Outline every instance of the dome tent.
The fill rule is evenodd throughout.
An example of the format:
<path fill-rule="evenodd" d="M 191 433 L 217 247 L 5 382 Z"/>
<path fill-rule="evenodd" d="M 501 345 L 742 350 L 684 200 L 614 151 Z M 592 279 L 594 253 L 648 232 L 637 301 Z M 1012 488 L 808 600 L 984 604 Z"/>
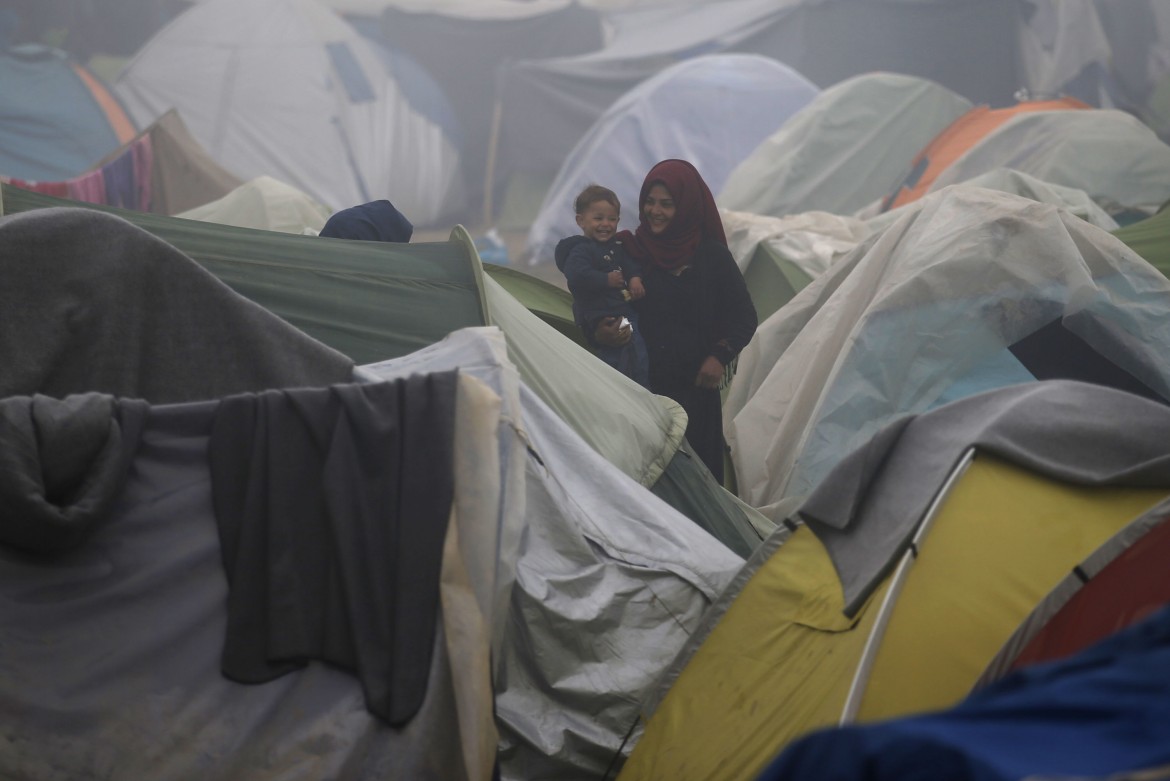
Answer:
<path fill-rule="evenodd" d="M 381 198 L 391 199 L 417 225 L 433 224 L 462 206 L 465 195 L 453 117 L 448 100 L 418 66 L 367 39 L 330 9 L 315 0 L 208 0 L 188 10 L 159 32 L 125 68 L 115 88 L 134 117 L 145 124 L 173 107 L 179 110 L 195 137 L 218 162 L 248 180 L 264 174 L 293 185 L 334 210 Z"/>
<path fill-rule="evenodd" d="M 63 52 L 39 45 L 21 45 L 0 53 L 0 175 L 27 180 L 46 181 L 63 180 L 86 171 L 103 157 L 134 138 L 136 129 L 122 106 L 108 89 L 88 68 L 67 58 Z"/>
<path fill-rule="evenodd" d="M 633 88 L 604 113 L 566 159 L 549 190 L 529 233 L 528 248 L 534 260 L 550 259 L 557 240 L 578 231 L 573 214 L 573 200 L 583 187 L 595 182 L 613 189 L 625 206 L 623 225 L 631 228 L 637 224 L 637 196 L 646 172 L 658 161 L 670 158 L 686 159 L 695 165 L 715 193 L 741 159 L 815 97 L 819 89 L 797 72 L 769 57 L 749 54 L 723 54 L 695 58 L 676 64 Z"/>
<path fill-rule="evenodd" d="M 737 166 L 716 198 L 722 208 L 778 217 L 817 209 L 839 215 L 850 215 L 880 198 L 900 179 L 916 154 L 957 117 L 973 107 L 971 102 L 954 92 L 925 78 L 881 72 L 856 76 L 826 89 Z"/>

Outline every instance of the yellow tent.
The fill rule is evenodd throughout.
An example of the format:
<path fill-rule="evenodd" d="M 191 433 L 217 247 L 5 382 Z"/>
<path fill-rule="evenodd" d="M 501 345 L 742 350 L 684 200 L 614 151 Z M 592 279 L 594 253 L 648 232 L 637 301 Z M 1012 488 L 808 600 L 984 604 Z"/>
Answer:
<path fill-rule="evenodd" d="M 1090 554 L 1170 493 L 1170 461 L 1156 437 L 1170 435 L 1170 409 L 1120 391 L 1075 382 L 1048 382 L 1014 386 L 964 400 L 894 425 L 839 465 L 785 528 L 776 532 L 744 568 L 675 665 L 663 698 L 659 701 L 619 779 L 753 779 L 784 746 L 812 730 L 841 723 L 865 722 L 948 707 L 964 697 L 1013 633 L 1055 586 Z"/>

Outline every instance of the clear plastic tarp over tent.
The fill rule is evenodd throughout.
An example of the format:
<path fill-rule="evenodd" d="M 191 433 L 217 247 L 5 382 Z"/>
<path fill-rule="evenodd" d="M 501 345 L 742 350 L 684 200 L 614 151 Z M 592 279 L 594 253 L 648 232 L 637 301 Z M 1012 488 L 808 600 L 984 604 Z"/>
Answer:
<path fill-rule="evenodd" d="M 776 520 L 812 491 L 832 466 L 900 414 L 920 412 L 981 390 L 1053 376 L 1077 379 L 1076 365 L 1040 371 L 1022 352 L 1026 338 L 1043 333 L 1060 340 L 1062 350 L 1083 359 L 1082 371 L 1106 364 L 1163 398 L 1170 398 L 1170 365 L 1161 346 L 1170 338 L 1170 282 L 1114 236 L 1057 207 L 981 188 L 955 186 L 931 195 L 832 265 L 762 325 L 742 356 L 723 411 L 741 496 Z"/>

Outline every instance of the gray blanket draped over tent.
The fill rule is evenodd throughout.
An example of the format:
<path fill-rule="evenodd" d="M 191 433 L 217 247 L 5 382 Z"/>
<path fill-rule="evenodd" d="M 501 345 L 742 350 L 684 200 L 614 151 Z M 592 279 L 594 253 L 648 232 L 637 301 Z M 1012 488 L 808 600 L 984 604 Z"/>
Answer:
<path fill-rule="evenodd" d="M 468 745 L 493 746 L 487 631 L 453 637 L 490 619 L 469 620 L 476 599 L 454 606 L 440 589 L 467 582 L 452 507 L 457 372 L 382 383 L 270 392 L 268 406 L 249 396 L 158 407 L 94 394 L 65 399 L 12 397 L 0 402 L 0 419 L 32 422 L 6 431 L 0 463 L 23 465 L 26 481 L 0 484 L 5 489 L 44 483 L 43 503 L 87 501 L 90 494 L 57 487 L 99 482 L 108 512 L 65 530 L 68 549 L 46 552 L 43 533 L 25 545 L 28 531 L 5 521 L 0 548 L 0 599 L 7 633 L 0 650 L 0 709 L 21 718 L 5 722 L 14 749 L 0 758 L 0 776 L 26 778 L 325 778 L 403 777 L 486 778 L 494 750 L 477 755 Z M 321 640 L 324 650 L 351 649 L 355 658 L 325 657 L 338 665 L 295 665 L 263 686 L 242 686 L 221 675 L 235 668 L 241 649 L 252 649 L 257 625 L 271 634 Z M 276 496 L 303 499 L 317 496 L 292 512 L 215 515 L 242 502 Z M 261 411 L 266 426 L 241 426 L 240 412 Z M 495 455 L 495 437 L 460 447 Z M 301 605 L 297 589 L 326 587 Z M 69 441 L 80 445 L 71 463 L 60 455 Z M 258 596 L 264 610 L 249 610 L 248 595 Z M 388 563 L 384 548 L 406 543 Z M 11 495 L 1 495 L 0 506 L 20 506 Z M 381 546 L 371 536 L 371 526 L 381 527 Z M 256 454 L 280 452 L 267 463 Z M 304 657 L 324 657 L 311 647 Z"/>

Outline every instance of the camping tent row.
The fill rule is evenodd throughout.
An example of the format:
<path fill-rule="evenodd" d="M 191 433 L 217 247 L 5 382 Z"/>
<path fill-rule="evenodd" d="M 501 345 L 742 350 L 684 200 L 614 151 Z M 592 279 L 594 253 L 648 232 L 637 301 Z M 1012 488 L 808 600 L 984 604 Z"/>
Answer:
<path fill-rule="evenodd" d="M 390 245 L 277 234 L 103 208 L 50 208 L 60 202 L 35 193 L 5 188 L 5 207 L 16 212 L 2 219 L 10 263 L 4 303 L 4 398 L 40 393 L 54 398 L 87 391 L 161 404 L 197 403 L 238 393 L 393 377 L 426 367 L 502 377 L 523 409 L 504 406 L 499 425 L 526 477 L 501 476 L 499 503 L 477 495 L 476 502 L 502 509 L 496 524 L 500 545 L 477 546 L 474 568 L 495 572 L 499 584 L 514 580 L 508 608 L 483 612 L 497 636 L 493 682 L 504 778 L 526 778 L 539 773 L 601 773 L 636 718 L 636 705 L 707 606 L 771 524 L 732 499 L 694 460 L 680 440 L 682 422 L 671 405 L 628 382 L 532 314 L 482 272 L 467 236 L 458 230 L 449 243 Z M 126 702 L 104 687 L 95 698 L 95 721 L 74 724 L 84 736 L 104 735 L 142 761 L 127 773 L 185 776 L 192 768 L 159 765 L 157 752 L 136 749 L 140 730 L 134 714 L 127 730 L 106 732 Z M 321 734 L 309 723 L 267 733 L 258 716 L 278 693 L 243 698 L 230 706 L 252 730 L 253 744 L 299 757 Z M 350 716 L 327 761 L 355 768 L 384 761 L 378 727 L 365 716 Z M 211 686 L 217 655 L 203 636 L 191 677 L 173 678 L 170 666 L 156 678 L 160 686 L 206 687 L 217 704 L 200 713 L 220 713 L 222 686 Z M 37 719 L 28 721 L 28 744 L 44 748 L 69 704 L 41 693 Z M 195 715 L 183 737 L 210 754 L 233 751 Z M 320 335 L 314 339 L 229 289 L 204 269 Z M 605 404 L 608 417 L 619 402 L 627 426 L 594 426 L 593 405 Z M 84 636 L 62 637 L 61 658 L 83 659 Z M 726 544 L 642 487 L 647 484 L 716 533 L 727 535 Z M 452 331 L 482 328 L 489 317 L 499 337 L 445 337 Z M 94 755 L 68 754 L 77 775 L 92 775 Z M 203 576 L 217 556 L 214 538 L 202 537 Z M 18 668 L 36 655 L 26 646 L 7 646 Z M 125 215 L 175 240 L 169 244 L 110 212 Z M 8 571 L 17 590 L 30 573 L 23 563 Z M 114 617 L 132 626 L 145 618 L 130 609 Z M 14 677 L 13 702 L 32 707 Z M 123 591 L 93 597 L 132 604 Z M 345 713 L 361 709 L 350 685 Z M 588 684 L 571 679 L 582 668 L 591 670 Z M 136 572 L 137 554 L 129 554 L 127 577 Z M 426 747 L 420 760 L 424 766 L 438 755 Z M 128 527 L 112 526 L 111 535 L 132 534 Z M 161 613 L 150 612 L 149 624 L 157 627 Z M 226 778 L 240 765 L 224 762 Z M 201 265 L 174 248 L 180 243 Z M 61 679 L 66 689 L 84 679 Z M 323 346 L 331 340 L 348 354 Z M 453 748 L 435 750 L 451 760 Z"/>
<path fill-rule="evenodd" d="M 1170 196 L 1170 147 L 1133 117 L 1121 111 L 1067 107 L 1067 102 L 1026 102 L 1007 109 L 964 108 L 965 103 L 930 82 L 891 74 L 868 74 L 826 90 L 754 151 L 732 174 L 718 198 L 735 255 L 748 281 L 762 321 L 812 279 L 862 240 L 894 224 L 914 199 L 956 183 L 995 189 L 1062 206 L 1098 227 L 1110 230 L 1154 213 Z M 916 150 L 924 129 L 929 129 L 930 140 Z M 872 103 L 865 95 L 883 98 Z"/>
<path fill-rule="evenodd" d="M 1083 190 L 1105 210 L 1120 215 L 1150 216 L 1170 195 L 1165 182 L 1170 169 L 1170 147 L 1132 115 L 1117 110 L 1093 109 L 1074 99 L 1022 101 L 1007 107 L 972 106 L 967 100 L 927 80 L 881 73 L 856 77 L 824 91 L 749 154 L 717 192 L 717 201 L 723 208 L 776 217 L 810 211 L 865 217 L 910 203 L 924 194 L 1004 168 L 1026 174 L 1053 185 Z"/>
<path fill-rule="evenodd" d="M 823 89 L 868 71 L 886 71 L 930 79 L 975 103 L 1008 106 L 1022 87 L 1037 96 L 1066 91 L 1094 105 L 1113 105 L 1101 87 L 1111 62 L 1111 41 L 1100 19 L 1111 11 L 1093 4 L 1004 0 L 974 4 L 951 0 L 856 2 L 727 0 L 719 3 L 687 3 L 606 15 L 614 32 L 601 50 L 572 56 L 510 62 L 501 69 L 498 113 L 501 119 L 494 169 L 497 186 L 527 177 L 549 181 L 582 135 L 623 95 L 670 64 L 701 54 L 740 52 L 775 57 Z M 1123 36 L 1117 40 L 1127 48 L 1133 44 Z"/>

